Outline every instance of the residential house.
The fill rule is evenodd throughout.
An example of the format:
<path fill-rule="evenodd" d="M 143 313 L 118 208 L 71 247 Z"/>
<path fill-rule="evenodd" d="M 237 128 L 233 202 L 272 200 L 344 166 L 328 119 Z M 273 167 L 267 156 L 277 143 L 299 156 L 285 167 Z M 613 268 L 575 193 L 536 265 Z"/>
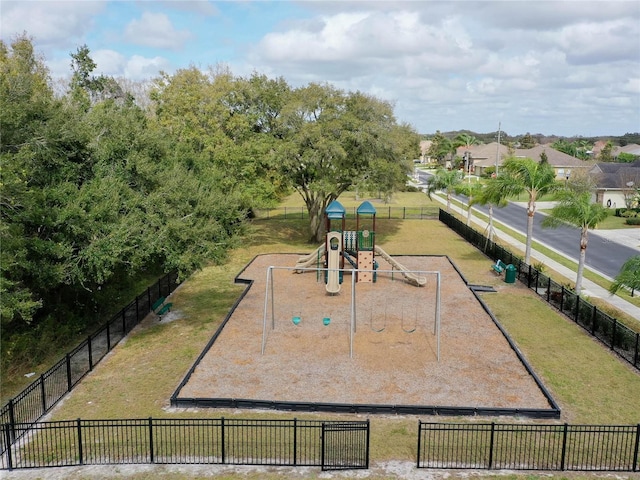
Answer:
<path fill-rule="evenodd" d="M 608 162 L 595 164 L 589 171 L 596 183 L 596 196 L 595 201 L 610 208 L 617 208 L 630 206 L 628 204 L 635 195 L 640 186 L 640 160 L 632 163 L 618 163 Z"/>
<path fill-rule="evenodd" d="M 475 145 L 468 148 L 464 146 L 457 149 L 457 154 L 462 157 L 467 150 L 471 154 L 472 162 L 472 166 L 471 170 L 477 175 L 482 175 L 487 168 L 498 166 L 498 171 L 506 158 L 510 156 L 518 158 L 529 158 L 539 162 L 543 153 L 547 156 L 548 163 L 553 167 L 558 180 L 566 180 L 571 176 L 571 172 L 576 173 L 580 171 L 587 173 L 594 163 L 593 161 L 584 161 L 554 149 L 549 145 L 539 145 L 529 149 L 517 149 L 510 151 L 506 145 L 499 144 L 496 142 L 483 145 Z"/>

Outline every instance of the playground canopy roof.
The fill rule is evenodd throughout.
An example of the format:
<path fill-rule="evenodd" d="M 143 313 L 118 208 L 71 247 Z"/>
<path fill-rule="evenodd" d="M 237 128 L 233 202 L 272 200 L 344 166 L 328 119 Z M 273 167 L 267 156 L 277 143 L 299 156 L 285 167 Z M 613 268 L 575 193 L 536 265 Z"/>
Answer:
<path fill-rule="evenodd" d="M 327 207 L 325 211 L 325 215 L 330 219 L 342 219 L 345 217 L 346 211 L 342 204 L 336 200 L 333 200 Z"/>
<path fill-rule="evenodd" d="M 374 215 L 376 214 L 376 210 L 374 206 L 368 201 L 364 201 L 358 208 L 357 210 L 357 214 L 369 214 Z"/>

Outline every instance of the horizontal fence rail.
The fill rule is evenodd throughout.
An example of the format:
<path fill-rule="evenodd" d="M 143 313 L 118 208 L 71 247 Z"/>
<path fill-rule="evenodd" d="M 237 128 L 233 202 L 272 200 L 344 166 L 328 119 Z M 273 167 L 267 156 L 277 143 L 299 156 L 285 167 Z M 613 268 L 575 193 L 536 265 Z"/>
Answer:
<path fill-rule="evenodd" d="M 440 210 L 439 219 L 450 228 L 463 237 L 467 241 L 481 250 L 494 262 L 500 260 L 508 265 L 512 265 L 517 269 L 516 277 L 534 291 L 542 298 L 584 329 L 619 356 L 636 368 L 640 370 L 640 333 L 634 331 L 576 294 L 554 281 L 532 266 L 527 264 L 506 249 L 492 241 L 447 212 Z"/>
<path fill-rule="evenodd" d="M 0 424 L 21 425 L 35 423 L 52 408 L 59 400 L 76 386 L 84 376 L 88 374 L 101 359 L 114 347 L 151 311 L 151 307 L 158 298 L 168 296 L 178 285 L 177 272 L 172 272 L 163 277 L 147 289 L 80 344 L 40 376 L 24 390 L 0 409 Z M 28 430 L 16 427 L 11 430 L 9 436 L 3 435 L 0 439 L 0 453 L 5 452 L 11 442 Z"/>
<path fill-rule="evenodd" d="M 376 206 L 376 219 L 438 219 L 438 206 L 427 207 L 386 206 Z M 280 207 L 269 209 L 259 209 L 254 211 L 255 217 L 259 219 L 309 219 L 309 214 L 305 206 L 300 207 Z M 351 218 L 355 219 L 357 216 L 357 207 L 346 208 L 345 218 Z"/>
<path fill-rule="evenodd" d="M 417 468 L 460 469 L 496 469 L 560 471 L 564 470 L 585 471 L 640 471 L 638 456 L 640 433 L 640 425 L 622 426 L 556 425 L 488 424 L 448 424 L 419 422 Z"/>
<path fill-rule="evenodd" d="M 15 429 L 29 433 L 18 437 L 1 456 L 0 469 L 11 469 L 118 464 L 211 464 L 297 466 L 325 466 L 329 469 L 369 468 L 369 421 L 278 420 L 212 419 L 157 419 L 149 418 L 123 420 L 81 420 L 46 422 L 32 424 L 2 425 L 2 435 L 9 438 Z M 340 455 L 337 459 L 333 453 L 336 445 L 335 435 L 325 438 L 328 432 L 341 432 Z"/>

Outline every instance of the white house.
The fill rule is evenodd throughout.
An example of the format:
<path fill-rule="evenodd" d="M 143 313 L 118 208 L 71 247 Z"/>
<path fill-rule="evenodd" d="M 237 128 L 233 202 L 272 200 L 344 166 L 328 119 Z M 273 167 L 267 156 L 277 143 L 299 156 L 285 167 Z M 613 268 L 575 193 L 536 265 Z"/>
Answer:
<path fill-rule="evenodd" d="M 612 208 L 628 207 L 627 203 L 634 197 L 640 185 L 640 160 L 632 163 L 599 163 L 593 166 L 589 171 L 596 183 L 596 201 L 605 206 Z"/>

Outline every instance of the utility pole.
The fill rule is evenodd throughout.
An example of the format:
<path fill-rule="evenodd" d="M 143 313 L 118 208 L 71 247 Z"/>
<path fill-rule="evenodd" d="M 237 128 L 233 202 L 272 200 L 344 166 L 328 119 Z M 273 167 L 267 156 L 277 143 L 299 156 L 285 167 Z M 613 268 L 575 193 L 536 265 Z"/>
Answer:
<path fill-rule="evenodd" d="M 499 122 L 498 136 L 497 143 L 497 150 L 495 164 L 495 174 L 497 178 L 498 172 L 498 164 L 500 152 L 500 148 L 501 128 L 501 122 Z"/>

